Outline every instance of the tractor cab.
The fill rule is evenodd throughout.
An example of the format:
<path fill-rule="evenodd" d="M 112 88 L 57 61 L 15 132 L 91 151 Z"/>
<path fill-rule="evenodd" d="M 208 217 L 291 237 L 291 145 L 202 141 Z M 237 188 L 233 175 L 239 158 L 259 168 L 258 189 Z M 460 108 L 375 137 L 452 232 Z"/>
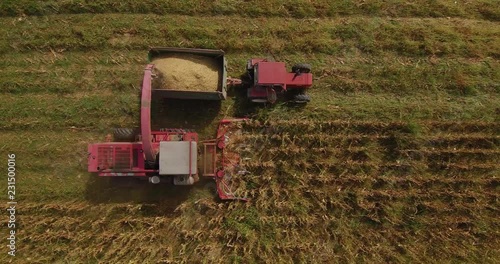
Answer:
<path fill-rule="evenodd" d="M 254 85 L 259 86 L 269 86 L 280 87 L 286 90 L 286 79 L 287 71 L 286 73 L 285 63 L 281 62 L 271 62 L 263 61 L 254 65 Z"/>

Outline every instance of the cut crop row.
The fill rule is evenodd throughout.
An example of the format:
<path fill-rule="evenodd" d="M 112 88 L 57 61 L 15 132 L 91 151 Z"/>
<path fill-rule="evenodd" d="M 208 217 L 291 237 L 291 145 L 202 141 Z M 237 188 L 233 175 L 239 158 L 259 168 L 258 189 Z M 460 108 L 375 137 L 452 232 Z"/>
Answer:
<path fill-rule="evenodd" d="M 165 217 L 148 217 L 133 218 L 129 216 L 118 218 L 117 215 L 107 214 L 104 207 L 98 210 L 88 208 L 84 217 L 79 216 L 74 217 L 57 214 L 48 215 L 28 214 L 30 215 L 19 214 L 19 221 L 23 225 L 18 229 L 20 242 L 24 245 L 24 250 L 31 253 L 24 255 L 30 258 L 49 262 L 54 260 L 54 254 L 63 254 L 68 261 L 79 259 L 83 261 L 91 261 L 97 259 L 113 262 L 118 261 L 117 256 L 124 256 L 130 244 L 140 243 L 145 245 L 137 252 L 128 255 L 129 260 L 154 260 L 159 258 L 170 257 L 166 251 L 158 252 L 154 242 L 171 245 L 175 242 L 159 235 L 155 232 L 135 232 L 139 229 L 150 229 L 167 231 L 165 227 L 167 222 Z"/>
<path fill-rule="evenodd" d="M 340 120 L 330 121 L 277 121 L 270 120 L 265 122 L 255 121 L 248 122 L 244 128 L 250 132 L 264 132 L 264 134 L 271 134 L 298 133 L 306 136 L 324 133 L 332 134 L 341 132 L 343 133 L 369 135 L 378 135 L 390 132 L 409 132 L 408 123 L 402 122 L 353 121 L 342 121 Z"/>
<path fill-rule="evenodd" d="M 343 134 L 334 135 L 325 133 L 303 134 L 289 132 L 274 133 L 263 130 L 261 134 L 244 134 L 239 140 L 244 144 L 258 148 L 262 146 L 270 147 L 268 146 L 285 147 L 290 145 L 302 148 L 325 148 L 354 147 L 369 146 L 374 144 L 383 148 L 387 148 L 393 151 L 400 151 L 406 149 L 425 147 L 430 150 L 435 149 L 476 149 L 495 150 L 500 144 L 500 137 L 482 133 L 460 134 L 449 134 L 418 136 L 409 135 L 386 132 L 386 134 L 382 133 L 373 132 L 373 134 Z M 276 131 L 281 128 L 273 128 L 272 130 Z"/>
<path fill-rule="evenodd" d="M 462 134 L 471 133 L 483 133 L 500 134 L 500 122 L 495 122 L 473 121 L 427 121 L 420 124 L 425 128 L 427 133 L 464 133 Z"/>
<path fill-rule="evenodd" d="M 128 92 L 134 95 L 134 90 L 139 91 L 142 79 L 142 71 L 143 66 L 130 65 L 128 69 L 117 70 L 113 69 L 105 70 L 101 69 L 75 70 L 76 71 L 63 70 L 48 72 L 49 71 L 32 72 L 11 72 L 5 71 L 5 75 L 0 84 L 0 93 L 24 94 L 29 93 L 69 94 L 95 91 L 101 93 L 105 91 Z"/>
<path fill-rule="evenodd" d="M 38 17 L 27 17 L 22 19 L 0 18 L 0 23 L 13 25 L 1 31 L 0 53 L 37 50 L 48 51 L 72 51 L 114 49 L 123 49 L 146 50 L 152 46 L 194 47 L 222 49 L 228 52 L 261 52 L 265 50 L 272 53 L 295 53 L 299 50 L 304 53 L 343 54 L 356 50 L 362 53 L 375 55 L 389 52 L 412 57 L 432 56 L 487 57 L 499 58 L 500 51 L 495 42 L 498 38 L 494 22 L 471 20 L 457 27 L 457 21 L 444 18 L 434 19 L 375 19 L 360 17 L 312 20 L 271 18 L 265 19 L 242 19 L 238 16 L 222 17 L 190 17 L 173 15 L 165 16 L 122 14 L 105 14 L 101 15 L 73 15 Z M 446 38 L 442 37 L 445 31 Z"/>
<path fill-rule="evenodd" d="M 129 125 L 135 121 L 138 114 L 139 103 L 135 94 L 129 92 L 118 94 L 89 94 L 81 93 L 73 96 L 45 95 L 2 96 L 0 101 L 5 110 L 0 114 L 0 130 L 23 130 L 36 128 L 45 129 L 63 128 L 67 129 L 71 127 L 80 128 L 84 128 L 101 129 L 109 131 L 111 127 L 121 127 Z"/>
<path fill-rule="evenodd" d="M 163 15 L 168 14 L 181 14 L 198 16 L 238 15 L 245 17 L 267 17 L 302 18 L 333 17 L 349 15 L 354 15 L 402 17 L 444 17 L 477 18 L 496 20 L 500 19 L 499 14 L 494 1 L 488 0 L 474 1 L 461 6 L 444 0 L 430 2 L 423 0 L 415 1 L 411 3 L 404 3 L 395 0 L 380 2 L 375 0 L 363 1 L 359 0 L 346 2 L 334 2 L 322 0 L 311 3 L 305 0 L 293 0 L 281 1 L 277 0 L 252 2 L 251 4 L 232 1 L 201 2 L 193 0 L 181 1 L 158 1 L 148 0 L 139 2 L 128 0 L 117 3 L 110 0 L 88 1 L 84 0 L 70 1 L 59 1 L 53 0 L 38 2 L 21 0 L 17 1 L 7 1 L 0 3 L 0 16 L 7 16 L 63 14 L 92 13 L 151 13 Z"/>
<path fill-rule="evenodd" d="M 495 135 L 475 134 L 465 134 L 461 135 L 439 136 L 429 136 L 424 143 L 425 146 L 432 148 L 450 149 L 455 148 L 459 149 L 463 148 L 472 149 L 497 149 L 500 144 L 500 136 Z"/>
<path fill-rule="evenodd" d="M 334 161 L 324 161 L 312 160 L 310 161 L 298 160 L 288 157 L 290 161 L 282 160 L 251 160 L 245 163 L 246 169 L 256 175 L 260 175 L 270 170 L 278 172 L 286 168 L 309 173 L 321 173 L 326 172 L 336 176 L 346 172 L 355 174 L 362 173 L 385 173 L 389 172 L 401 175 L 405 175 L 413 172 L 420 172 L 428 170 L 432 172 L 439 171 L 445 169 L 451 173 L 453 172 L 457 173 L 463 172 L 486 173 L 499 170 L 499 166 L 495 163 L 472 162 L 462 163 L 457 163 L 441 161 L 431 161 L 427 162 L 421 161 L 395 161 L 389 162 L 367 161 L 361 161 L 353 159 L 349 159 Z"/>
<path fill-rule="evenodd" d="M 427 160 L 427 162 L 432 163 L 443 161 L 449 163 L 475 163 L 479 162 L 488 163 L 494 163 L 500 161 L 500 151 L 493 149 L 487 149 L 457 150 L 456 148 L 449 150 L 438 149 L 436 150 L 398 150 L 400 157 L 407 157 L 413 160 Z"/>
<path fill-rule="evenodd" d="M 391 134 L 396 132 L 405 133 L 412 133 L 415 125 L 420 126 L 425 128 L 425 133 L 453 134 L 480 133 L 500 133 L 500 122 L 470 121 L 466 122 L 462 121 L 421 121 L 417 123 L 412 123 L 399 121 L 395 122 L 367 121 L 345 121 L 341 120 L 327 121 L 294 120 L 284 121 L 277 121 L 271 120 L 263 121 L 253 120 L 244 124 L 246 131 L 250 132 L 266 134 L 276 134 L 298 132 L 302 134 L 332 133 L 353 133 L 366 135 Z"/>
<path fill-rule="evenodd" d="M 373 146 L 365 147 L 332 148 L 324 147 L 315 147 L 309 148 L 301 147 L 290 143 L 286 148 L 278 147 L 267 149 L 265 156 L 272 158 L 273 160 L 288 159 L 304 159 L 321 160 L 326 159 L 336 163 L 342 160 L 354 160 L 359 161 L 378 160 L 382 159 L 386 161 L 408 160 L 421 161 L 425 161 L 429 164 L 433 164 L 442 162 L 449 163 L 462 163 L 466 164 L 473 163 L 494 163 L 500 161 L 500 152 L 496 150 L 485 150 L 481 149 L 467 150 L 459 150 L 455 149 L 449 150 L 442 150 L 438 149 L 432 150 L 411 150 L 405 149 L 391 150 L 387 150 L 382 147 L 377 148 Z"/>

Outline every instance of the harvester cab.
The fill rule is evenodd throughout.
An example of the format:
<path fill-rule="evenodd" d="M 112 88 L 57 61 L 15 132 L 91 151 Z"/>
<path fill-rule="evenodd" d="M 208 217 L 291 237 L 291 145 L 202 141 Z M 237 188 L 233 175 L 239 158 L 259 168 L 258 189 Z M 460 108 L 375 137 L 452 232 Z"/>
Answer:
<path fill-rule="evenodd" d="M 295 64 L 290 72 L 286 71 L 286 66 L 284 62 L 272 62 L 265 59 L 250 59 L 247 64 L 246 74 L 245 78 L 250 81 L 247 84 L 247 96 L 252 102 L 259 103 L 275 103 L 280 97 L 285 101 L 289 101 L 297 103 L 306 103 L 310 101 L 309 96 L 305 94 L 306 89 L 312 86 L 312 79 L 311 66 L 308 64 Z"/>

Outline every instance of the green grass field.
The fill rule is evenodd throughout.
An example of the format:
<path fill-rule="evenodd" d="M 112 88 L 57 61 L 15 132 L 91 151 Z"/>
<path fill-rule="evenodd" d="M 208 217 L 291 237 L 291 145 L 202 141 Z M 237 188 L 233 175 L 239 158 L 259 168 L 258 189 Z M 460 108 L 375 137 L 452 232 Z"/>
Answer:
<path fill-rule="evenodd" d="M 0 254 L 0 262 L 33 263 L 263 263 L 442 262 L 495 263 L 500 261 L 499 193 L 500 153 L 500 8 L 495 0 L 467 1 L 422 0 L 414 1 L 316 1 L 294 0 L 245 1 L 144 1 L 25 0 L 0 2 L 0 23 L 0 148 L 6 169 L 7 153 L 17 154 L 17 257 Z M 288 63 L 308 62 L 313 65 L 314 85 L 308 93 L 313 99 L 304 109 L 282 105 L 256 111 L 252 122 L 246 125 L 240 143 L 252 147 L 245 165 L 252 174 L 244 176 L 241 190 L 251 201 L 222 203 L 201 184 L 189 188 L 132 182 L 112 182 L 87 173 L 87 144 L 104 140 L 114 127 L 134 127 L 139 125 L 139 92 L 148 49 L 154 46 L 213 48 L 226 50 L 229 76 L 242 75 L 247 58 L 268 57 Z M 153 107 L 153 116 L 162 126 L 195 128 L 205 140 L 214 134 L 217 121 L 239 114 L 238 104 L 230 97 L 219 106 L 209 105 L 183 112 L 193 105 L 175 101 Z M 0 183 L 3 198 L 8 193 L 6 176 Z"/>

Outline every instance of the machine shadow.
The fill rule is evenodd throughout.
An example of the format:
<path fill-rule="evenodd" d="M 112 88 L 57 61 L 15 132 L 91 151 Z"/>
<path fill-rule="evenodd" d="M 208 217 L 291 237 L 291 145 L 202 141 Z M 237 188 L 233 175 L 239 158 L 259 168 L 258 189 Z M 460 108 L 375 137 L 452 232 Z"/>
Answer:
<path fill-rule="evenodd" d="M 192 129 L 201 134 L 208 127 L 212 127 L 221 109 L 221 101 L 199 100 L 184 100 L 174 99 L 156 98 L 152 100 L 151 111 L 151 122 L 152 130 L 157 130 L 161 128 L 175 128 Z M 211 133 L 215 135 L 215 128 Z"/>
<path fill-rule="evenodd" d="M 102 203 L 121 203 L 125 202 L 138 203 L 147 203 L 168 204 L 168 207 L 174 209 L 180 204 L 187 199 L 191 188 L 190 186 L 178 186 L 168 183 L 151 184 L 145 179 L 141 179 L 129 177 L 100 177 L 90 173 L 87 183 L 85 196 L 88 201 L 95 204 Z"/>
<path fill-rule="evenodd" d="M 200 189 L 202 192 L 202 197 L 210 199 L 214 201 L 221 202 L 219 201 L 213 180 L 206 178 L 202 178 L 196 184 L 189 186 L 180 186 L 174 185 L 170 182 L 163 181 L 158 184 L 152 184 L 148 182 L 146 178 L 142 179 L 129 177 L 101 177 L 89 173 L 86 188 L 85 199 L 92 204 L 106 204 L 121 203 L 142 204 L 147 211 L 142 213 L 143 215 L 156 216 L 174 215 L 177 214 L 176 209 L 188 199 L 193 191 L 198 191 L 195 195 L 200 196 Z"/>

